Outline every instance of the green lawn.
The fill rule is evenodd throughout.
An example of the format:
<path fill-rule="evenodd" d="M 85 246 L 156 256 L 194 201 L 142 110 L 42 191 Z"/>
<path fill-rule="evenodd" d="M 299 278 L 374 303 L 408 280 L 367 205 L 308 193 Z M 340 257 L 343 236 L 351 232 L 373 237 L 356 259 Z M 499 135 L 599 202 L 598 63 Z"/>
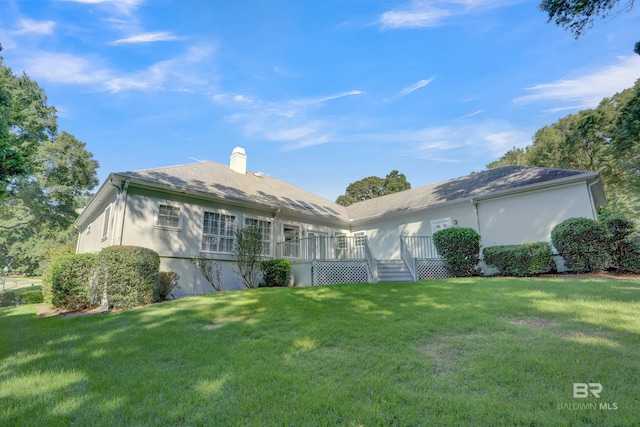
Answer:
<path fill-rule="evenodd" d="M 107 426 L 164 425 L 197 426 L 313 425 L 378 426 L 452 425 L 481 426 L 637 425 L 640 415 L 640 281 L 606 280 L 476 278 L 389 284 L 336 285 L 324 287 L 257 289 L 192 297 L 125 312 L 70 318 L 37 318 L 35 305 L 0 309 L 0 425 L 76 425 Z M 601 383 L 600 397 L 573 398 L 573 383 Z"/>

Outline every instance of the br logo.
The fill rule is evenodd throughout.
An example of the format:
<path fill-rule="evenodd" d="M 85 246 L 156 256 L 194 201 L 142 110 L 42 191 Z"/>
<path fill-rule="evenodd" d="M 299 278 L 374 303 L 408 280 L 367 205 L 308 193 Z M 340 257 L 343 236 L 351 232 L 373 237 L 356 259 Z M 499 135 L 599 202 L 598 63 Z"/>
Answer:
<path fill-rule="evenodd" d="M 573 383 L 573 398 L 587 398 L 590 394 L 596 398 L 600 398 L 600 393 L 602 392 L 603 386 L 599 383 Z"/>

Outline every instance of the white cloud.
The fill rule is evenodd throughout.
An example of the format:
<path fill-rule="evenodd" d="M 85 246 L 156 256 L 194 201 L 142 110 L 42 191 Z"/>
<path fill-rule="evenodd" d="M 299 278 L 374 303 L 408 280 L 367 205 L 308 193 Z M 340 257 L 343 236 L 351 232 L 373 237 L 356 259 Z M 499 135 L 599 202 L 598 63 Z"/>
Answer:
<path fill-rule="evenodd" d="M 24 34 L 51 34 L 55 26 L 56 25 L 54 21 L 37 21 L 25 18 L 18 22 L 19 26 L 18 30 L 13 31 L 13 34 L 19 35 Z"/>
<path fill-rule="evenodd" d="M 447 18 L 455 16 L 467 14 L 476 11 L 508 6 L 514 3 L 514 1 L 502 0 L 434 0 L 430 1 L 420 0 L 413 0 L 409 6 L 401 9 L 396 9 L 384 12 L 381 16 L 379 22 L 382 28 L 387 29 L 414 28 L 426 28 L 441 26 Z"/>
<path fill-rule="evenodd" d="M 114 41 L 112 44 L 116 45 L 125 44 L 135 44 L 150 43 L 162 41 L 168 41 L 179 40 L 180 38 L 169 32 L 149 32 L 145 33 L 137 34 L 136 35 Z"/>
<path fill-rule="evenodd" d="M 360 95 L 364 92 L 357 90 L 350 90 L 316 97 L 279 101 L 266 101 L 240 94 L 232 95 L 224 93 L 213 95 L 213 101 L 234 110 L 234 113 L 227 115 L 224 119 L 241 127 L 246 136 L 253 139 L 266 140 L 283 143 L 283 150 L 295 150 L 315 145 L 324 144 L 334 141 L 336 133 L 341 129 L 348 127 L 348 118 L 340 116 L 333 116 L 317 115 L 317 110 L 322 109 L 325 103 L 347 97 Z"/>
<path fill-rule="evenodd" d="M 78 57 L 70 54 L 50 53 L 43 53 L 29 56 L 23 59 L 23 67 L 30 76 L 36 79 L 44 79 L 53 82 L 67 84 L 101 84 L 113 77 L 110 70 L 100 68 L 96 66 L 96 61 L 88 58 Z"/>
<path fill-rule="evenodd" d="M 381 17 L 380 22 L 383 28 L 422 28 L 435 27 L 440 25 L 443 19 L 451 15 L 451 12 L 446 10 L 425 5 L 418 7 L 413 7 L 407 10 L 392 10 L 383 13 Z"/>
<path fill-rule="evenodd" d="M 363 94 L 363 92 L 358 90 L 348 91 L 342 92 L 335 94 L 314 98 L 295 100 L 291 101 L 291 105 L 303 106 L 307 105 L 320 104 L 324 103 L 328 101 L 339 99 L 345 97 L 359 95 Z"/>
<path fill-rule="evenodd" d="M 433 160 L 446 158 L 443 154 L 454 153 L 458 150 L 462 149 L 483 155 L 490 154 L 496 156 L 501 155 L 512 147 L 525 147 L 530 141 L 530 134 L 516 128 L 511 124 L 501 121 L 485 121 L 477 123 L 458 124 L 380 134 L 368 136 L 368 140 L 384 142 L 402 141 L 406 144 L 413 147 L 412 154 L 417 157 Z"/>
<path fill-rule="evenodd" d="M 480 114 L 484 112 L 485 111 L 481 109 L 474 112 L 461 116 L 460 118 L 467 118 L 475 116 Z"/>
<path fill-rule="evenodd" d="M 424 87 L 431 83 L 434 79 L 434 77 L 430 77 L 432 78 L 421 80 L 414 84 L 401 90 L 398 95 L 398 97 L 403 97 L 408 95 L 414 92 L 419 89 Z"/>
<path fill-rule="evenodd" d="M 183 54 L 173 58 L 153 64 L 147 68 L 133 73 L 125 74 L 101 65 L 99 59 L 87 57 L 82 57 L 64 53 L 35 53 L 22 59 L 23 68 L 30 76 L 36 79 L 43 79 L 55 83 L 68 84 L 91 85 L 95 90 L 115 92 L 130 90 L 160 90 L 189 91 L 188 87 L 206 85 L 210 76 L 201 77 L 196 66 L 210 57 L 214 50 L 211 46 L 192 46 Z"/>
<path fill-rule="evenodd" d="M 125 14 L 129 14 L 135 10 L 145 0 L 60 0 L 62 1 L 85 4 L 101 5 L 105 5 L 113 7 L 117 12 Z"/>
<path fill-rule="evenodd" d="M 618 57 L 618 63 L 597 69 L 589 73 L 569 79 L 560 79 L 550 83 L 543 83 L 524 89 L 531 93 L 512 100 L 517 104 L 526 104 L 545 101 L 564 101 L 580 108 L 594 108 L 604 97 L 609 97 L 615 93 L 632 86 L 639 76 L 640 64 L 640 56 L 630 56 Z M 570 107 L 553 107 L 551 111 L 562 111 Z"/>

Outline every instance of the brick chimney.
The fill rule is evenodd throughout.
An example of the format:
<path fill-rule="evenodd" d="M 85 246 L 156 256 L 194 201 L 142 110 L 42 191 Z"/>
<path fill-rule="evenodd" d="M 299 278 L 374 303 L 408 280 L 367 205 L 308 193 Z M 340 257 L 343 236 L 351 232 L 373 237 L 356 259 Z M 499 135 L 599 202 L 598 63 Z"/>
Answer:
<path fill-rule="evenodd" d="M 235 172 L 242 174 L 246 174 L 246 165 L 247 157 L 244 148 L 236 147 L 233 151 L 230 157 L 230 168 Z"/>

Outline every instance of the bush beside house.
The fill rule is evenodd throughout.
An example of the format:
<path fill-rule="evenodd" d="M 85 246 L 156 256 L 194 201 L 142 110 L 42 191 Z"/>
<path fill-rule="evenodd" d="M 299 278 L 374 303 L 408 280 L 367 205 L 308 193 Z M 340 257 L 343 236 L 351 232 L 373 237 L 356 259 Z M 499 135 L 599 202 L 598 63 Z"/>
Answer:
<path fill-rule="evenodd" d="M 262 274 L 263 272 L 261 286 L 268 287 L 288 286 L 291 270 L 291 261 L 287 259 L 277 258 L 276 259 L 264 260 L 261 264 Z"/>
<path fill-rule="evenodd" d="M 551 232 L 552 243 L 564 259 L 568 268 L 573 271 L 579 273 L 607 270 L 610 260 L 610 250 L 611 238 L 605 226 L 598 221 L 586 218 L 570 218 L 555 226 Z"/>
<path fill-rule="evenodd" d="M 438 231 L 433 234 L 433 240 L 439 254 L 444 258 L 446 267 L 450 275 L 454 277 L 461 277 L 472 276 L 478 274 L 477 266 L 479 262 L 480 244 L 481 237 L 474 229 L 465 227 L 456 227 L 454 228 L 446 228 Z"/>
<path fill-rule="evenodd" d="M 43 301 L 46 303 L 55 307 L 71 310 L 82 310 L 91 306 L 90 284 L 95 274 L 98 258 L 97 254 L 80 254 L 78 255 L 63 255 L 54 259 L 44 272 L 43 277 Z"/>
<path fill-rule="evenodd" d="M 538 242 L 529 244 L 497 246 L 487 247 L 483 249 L 484 260 L 486 264 L 496 267 L 499 275 L 522 277 L 545 273 L 551 271 L 553 267 L 553 253 L 550 245 L 546 242 Z"/>
<path fill-rule="evenodd" d="M 147 305 L 154 302 L 154 292 L 159 283 L 159 274 L 160 258 L 157 252 L 150 249 L 133 246 L 113 246 L 102 249 L 98 257 L 98 295 L 103 295 L 102 304 L 112 308 L 121 308 L 125 309 L 140 305 Z"/>
<path fill-rule="evenodd" d="M 154 250 L 132 246 L 114 246 L 103 249 L 99 254 L 87 254 L 67 255 L 54 259 L 43 275 L 43 290 L 44 302 L 55 307 L 70 310 L 80 310 L 95 306 L 102 305 L 111 308 L 130 308 L 140 305 L 146 305 L 167 296 L 177 283 L 176 275 L 169 273 L 161 277 L 159 270 L 160 260 L 159 256 Z"/>

